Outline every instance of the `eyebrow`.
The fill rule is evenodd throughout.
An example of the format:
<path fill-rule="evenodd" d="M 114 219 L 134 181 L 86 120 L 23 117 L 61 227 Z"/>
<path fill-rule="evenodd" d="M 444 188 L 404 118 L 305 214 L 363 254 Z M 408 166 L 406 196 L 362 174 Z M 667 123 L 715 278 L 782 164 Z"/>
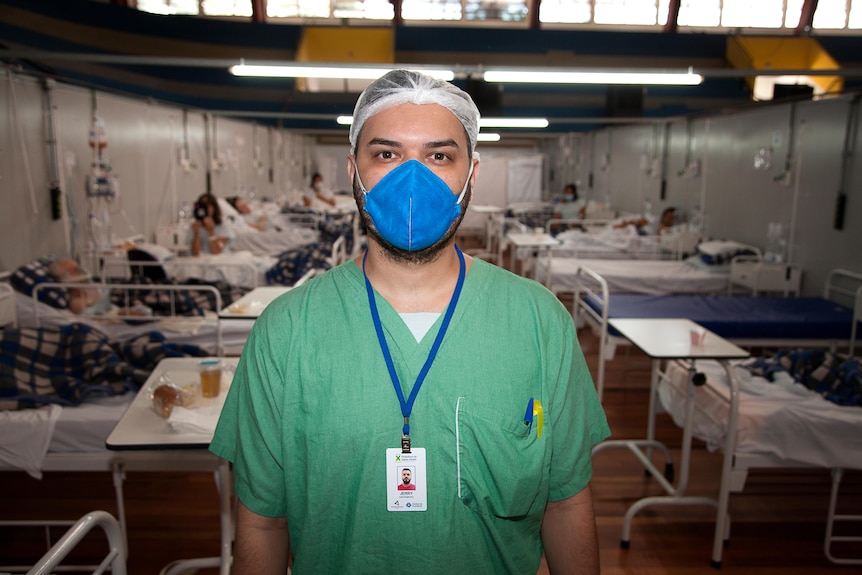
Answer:
<path fill-rule="evenodd" d="M 458 143 L 453 139 L 446 139 L 448 140 L 435 141 L 429 142 L 424 145 L 425 149 L 426 148 L 434 149 L 432 148 L 450 147 L 459 148 Z"/>
<path fill-rule="evenodd" d="M 392 147 L 400 148 L 403 146 L 400 142 L 394 140 L 390 140 L 383 138 L 372 138 L 367 145 L 369 146 L 376 145 L 380 145 Z"/>
<path fill-rule="evenodd" d="M 427 149 L 431 149 L 445 147 L 461 148 L 454 139 L 447 139 L 445 140 L 433 141 L 425 143 L 423 147 Z M 368 142 L 368 146 L 380 145 L 397 148 L 402 148 L 403 146 L 402 142 L 377 137 L 379 138 L 373 138 Z"/>

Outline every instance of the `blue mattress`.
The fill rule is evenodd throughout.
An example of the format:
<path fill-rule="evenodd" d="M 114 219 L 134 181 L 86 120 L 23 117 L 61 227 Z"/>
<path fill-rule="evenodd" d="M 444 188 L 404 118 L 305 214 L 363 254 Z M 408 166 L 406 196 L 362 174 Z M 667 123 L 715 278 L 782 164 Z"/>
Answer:
<path fill-rule="evenodd" d="M 634 294 L 611 294 L 608 318 L 686 318 L 727 339 L 849 339 L 851 335 L 852 309 L 819 297 L 792 298 L 771 297 L 676 295 L 655 296 Z M 597 298 L 590 296 L 585 303 L 601 314 Z M 609 334 L 618 335 L 613 329 L 609 327 Z"/>

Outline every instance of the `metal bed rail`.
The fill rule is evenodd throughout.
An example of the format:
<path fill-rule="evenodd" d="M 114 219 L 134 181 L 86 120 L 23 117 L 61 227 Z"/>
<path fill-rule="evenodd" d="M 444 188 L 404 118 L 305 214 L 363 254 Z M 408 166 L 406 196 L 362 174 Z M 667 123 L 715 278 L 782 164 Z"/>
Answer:
<path fill-rule="evenodd" d="M 222 328 L 219 312 L 223 307 L 222 297 L 218 289 L 209 285 L 169 284 L 81 283 L 43 282 L 35 285 L 31 296 L 34 304 L 36 327 L 42 327 L 42 308 L 40 304 L 39 296 L 42 291 L 53 288 L 70 289 L 92 289 L 118 291 L 122 291 L 124 304 L 121 309 L 128 310 L 132 308 L 136 299 L 134 292 L 146 291 L 167 292 L 169 300 L 169 315 L 137 316 L 133 315 L 89 316 L 81 319 L 98 321 L 102 320 L 134 322 L 136 321 L 149 322 L 168 320 L 192 323 L 213 322 L 215 327 L 215 355 L 222 356 L 224 351 Z M 183 291 L 205 293 L 210 295 L 215 307 L 211 314 L 190 316 L 177 313 L 179 293 Z"/>
<path fill-rule="evenodd" d="M 100 527 L 104 532 L 108 540 L 108 550 L 102 562 L 93 568 L 93 575 L 104 573 L 108 570 L 115 575 L 126 575 L 126 554 L 125 545 L 119 523 L 112 515 L 107 512 L 99 510 L 88 513 L 75 522 L 66 532 L 32 568 L 27 571 L 27 575 L 46 575 L 60 570 L 60 564 L 95 527 Z"/>
<path fill-rule="evenodd" d="M 736 454 L 741 396 L 739 380 L 729 362 L 721 362 L 727 377 L 728 396 L 715 389 L 715 383 L 706 377 L 702 384 L 695 388 L 689 383 L 686 391 L 684 432 L 691 436 L 694 413 L 701 417 L 707 417 L 711 423 L 725 430 L 725 438 L 722 448 L 722 470 L 719 491 L 711 564 L 716 568 L 721 566 L 723 547 L 728 544 L 731 528 L 731 518 L 728 510 L 730 493 L 743 491 L 749 468 L 758 467 L 770 467 L 807 468 L 812 466 L 800 463 L 787 463 L 772 455 Z M 833 550 L 834 543 L 862 543 L 862 535 L 835 535 L 835 524 L 841 522 L 855 522 L 862 525 L 862 515 L 856 514 L 838 513 L 837 508 L 841 482 L 845 470 L 841 468 L 831 468 L 831 488 L 824 535 L 824 554 L 829 561 L 837 565 L 862 565 L 862 557 L 838 557 Z M 692 401 L 692 393 L 708 394 L 711 401 L 724 403 L 727 407 L 727 418 L 721 418 L 699 409 L 697 403 Z M 684 393 L 671 384 L 670 370 L 674 365 L 685 371 L 689 367 L 679 360 L 669 363 L 658 377 L 677 393 Z M 654 425 L 655 412 L 650 411 L 648 426 Z M 628 515 L 624 529 L 630 528 Z"/>

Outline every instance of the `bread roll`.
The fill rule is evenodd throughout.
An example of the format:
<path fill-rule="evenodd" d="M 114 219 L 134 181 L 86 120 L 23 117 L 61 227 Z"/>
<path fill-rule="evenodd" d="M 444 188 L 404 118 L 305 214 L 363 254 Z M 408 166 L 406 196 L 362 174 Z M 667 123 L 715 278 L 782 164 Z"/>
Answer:
<path fill-rule="evenodd" d="M 153 408 L 159 415 L 165 418 L 169 417 L 175 405 L 182 405 L 182 395 L 179 389 L 173 385 L 163 384 L 156 387 L 153 391 L 153 399 L 152 397 Z"/>

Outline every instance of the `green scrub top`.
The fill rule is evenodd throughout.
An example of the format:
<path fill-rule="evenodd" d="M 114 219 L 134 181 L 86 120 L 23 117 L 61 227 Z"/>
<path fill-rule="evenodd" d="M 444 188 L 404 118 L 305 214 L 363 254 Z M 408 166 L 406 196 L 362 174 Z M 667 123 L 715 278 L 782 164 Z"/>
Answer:
<path fill-rule="evenodd" d="M 399 447 L 403 419 L 371 318 L 362 270 L 350 261 L 277 298 L 256 322 L 243 352 L 210 449 L 234 464 L 236 492 L 245 506 L 262 516 L 287 516 L 294 573 L 381 573 L 401 569 L 424 574 L 536 573 L 542 553 L 540 527 L 546 502 L 567 499 L 588 485 L 591 475 L 591 448 L 610 434 L 569 315 L 558 299 L 541 285 L 474 258 L 447 333 L 416 400 L 410 419 L 412 446 L 427 449 L 427 511 L 388 512 L 385 449 Z M 405 397 L 409 394 L 442 322 L 442 315 L 418 344 L 399 314 L 376 293 L 379 314 Z M 530 398 L 540 401 L 544 411 L 543 435 L 523 421 Z"/>

